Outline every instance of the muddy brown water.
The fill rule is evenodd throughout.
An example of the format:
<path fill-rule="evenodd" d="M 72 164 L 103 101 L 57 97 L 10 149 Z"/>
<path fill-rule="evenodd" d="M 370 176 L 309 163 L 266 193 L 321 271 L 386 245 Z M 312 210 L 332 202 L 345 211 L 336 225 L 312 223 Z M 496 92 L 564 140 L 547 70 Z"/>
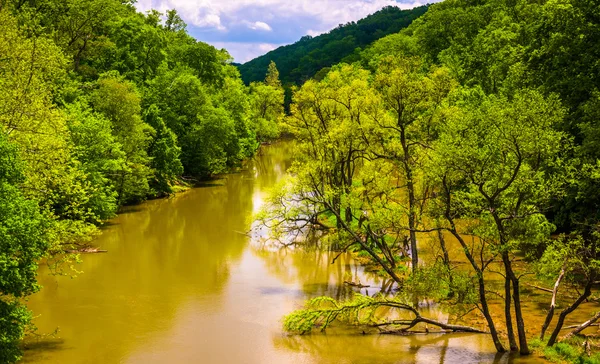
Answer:
<path fill-rule="evenodd" d="M 109 253 L 82 255 L 83 262 L 75 268 L 83 272 L 76 278 L 51 276 L 43 270 L 39 279 L 44 288 L 29 300 L 28 305 L 36 315 L 35 323 L 41 335 L 59 329 L 55 337 L 43 337 L 28 343 L 23 361 L 27 363 L 376 363 L 501 363 L 526 361 L 496 355 L 489 336 L 464 334 L 398 336 L 357 334 L 354 330 L 304 336 L 287 336 L 282 329 L 282 316 L 302 306 L 306 299 L 320 295 L 328 295 L 338 298 L 348 297 L 353 291 L 342 283 L 349 279 L 372 287 L 362 289 L 362 293 L 371 293 L 386 283 L 377 278 L 370 276 L 347 255 L 330 264 L 334 255 L 323 252 L 276 251 L 262 249 L 242 233 L 248 229 L 250 215 L 258 209 L 266 193 L 285 173 L 291 162 L 291 143 L 283 142 L 262 148 L 261 154 L 242 171 L 169 199 L 152 201 L 128 209 L 111 222 L 94 244 Z M 430 314 L 443 319 L 444 314 L 432 308 Z M 540 359 L 530 358 L 526 362 L 536 362 Z"/>

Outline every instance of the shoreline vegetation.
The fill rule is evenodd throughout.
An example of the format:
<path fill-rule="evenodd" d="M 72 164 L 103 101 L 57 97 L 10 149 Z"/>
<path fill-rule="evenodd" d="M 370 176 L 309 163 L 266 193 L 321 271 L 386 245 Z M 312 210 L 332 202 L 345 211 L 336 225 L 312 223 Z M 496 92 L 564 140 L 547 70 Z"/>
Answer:
<path fill-rule="evenodd" d="M 93 252 L 88 243 L 120 207 L 173 193 L 184 182 L 205 179 L 232 169 L 283 133 L 295 137 L 295 160 L 286 179 L 277 186 L 257 218 L 283 246 L 312 247 L 356 254 L 391 282 L 386 293 L 371 297 L 358 294 L 346 302 L 318 296 L 284 318 L 284 328 L 291 333 L 305 334 L 343 324 L 387 334 L 432 333 L 436 330 L 486 333 L 498 353 L 524 357 L 534 352 L 554 361 L 600 363 L 600 339 L 588 329 L 598 324 L 600 265 L 600 29 L 597 4 L 592 0 L 486 1 L 449 0 L 431 5 L 404 29 L 376 40 L 339 64 L 310 72 L 319 76 L 288 88 L 292 95 L 288 116 L 284 114 L 285 92 L 274 61 L 264 65 L 265 81 L 245 84 L 227 52 L 191 38 L 176 11 L 137 13 L 132 1 L 8 0 L 0 2 L 0 362 L 18 362 L 22 338 L 34 332 L 31 313 L 22 300 L 40 289 L 36 277 L 39 260 L 46 259 L 56 274 L 68 274 L 80 252 Z M 434 302 L 449 313 L 449 321 L 425 317 L 419 308 L 423 302 Z M 534 292 L 546 295 L 534 303 Z"/>
<path fill-rule="evenodd" d="M 304 334 L 338 325 L 357 326 L 357 331 L 375 327 L 385 333 L 423 332 L 423 322 L 433 324 L 419 314 L 420 302 L 432 300 L 452 314 L 447 324 L 482 323 L 498 353 L 526 356 L 534 351 L 550 359 L 577 362 L 600 362 L 597 335 L 588 329 L 600 319 L 598 293 L 600 225 L 599 182 L 600 78 L 596 60 L 600 52 L 597 8 L 589 1 L 483 1 L 450 0 L 431 5 L 426 13 L 400 32 L 380 39 L 362 51 L 358 60 L 333 66 L 318 77 L 297 86 L 281 129 L 296 136 L 295 161 L 286 180 L 277 187 L 258 218 L 284 246 L 315 246 L 336 251 L 353 251 L 394 282 L 396 289 L 391 295 L 359 296 L 345 302 L 319 296 L 285 318 L 284 328 L 291 333 Z M 542 301 L 533 301 L 531 288 L 548 294 Z M 476 331 L 462 326 L 456 330 Z"/>
<path fill-rule="evenodd" d="M 165 197 L 196 182 L 233 169 L 255 154 L 261 143 L 279 137 L 278 125 L 283 113 L 284 96 L 275 63 L 265 72 L 266 80 L 245 86 L 228 53 L 196 40 L 187 33 L 185 24 L 174 9 L 163 14 L 154 10 L 143 14 L 136 11 L 133 1 L 101 0 L 97 1 L 57 0 L 17 1 L 0 1 L 0 363 L 16 362 L 21 356 L 19 345 L 24 336 L 36 332 L 31 322 L 34 314 L 27 310 L 22 299 L 40 290 L 36 277 L 39 261 L 47 262 L 54 274 L 74 274 L 79 253 L 100 253 L 89 244 L 105 221 L 113 217 L 122 206 L 137 204 L 147 199 Z"/>

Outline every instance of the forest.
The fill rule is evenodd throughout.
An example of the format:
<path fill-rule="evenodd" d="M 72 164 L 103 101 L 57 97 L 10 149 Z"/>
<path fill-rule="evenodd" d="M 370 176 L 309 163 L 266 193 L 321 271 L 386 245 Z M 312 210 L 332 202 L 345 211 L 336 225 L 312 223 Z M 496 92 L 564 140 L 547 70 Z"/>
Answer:
<path fill-rule="evenodd" d="M 417 18 L 427 11 L 427 5 L 408 10 L 401 10 L 397 7 L 389 6 L 358 21 L 340 25 L 336 28 L 326 33 L 313 37 L 306 35 L 294 44 L 280 47 L 276 49 L 239 66 L 242 78 L 246 83 L 261 81 L 264 77 L 265 70 L 271 61 L 276 63 L 280 73 L 281 81 L 286 85 L 299 85 L 312 78 L 323 69 L 334 65 L 342 61 L 352 62 L 358 60 L 361 49 L 369 45 L 373 42 L 385 36 L 396 33 L 409 25 Z"/>
<path fill-rule="evenodd" d="M 331 325 L 350 324 L 388 334 L 423 332 L 424 324 L 444 332 L 486 332 L 499 353 L 508 351 L 525 355 L 534 352 L 559 361 L 599 362 L 597 336 L 583 332 L 599 320 L 598 279 L 600 272 L 600 134 L 600 6 L 595 0 L 493 1 L 448 0 L 430 6 L 427 12 L 402 31 L 377 40 L 360 53 L 360 61 L 338 64 L 316 79 L 308 81 L 295 91 L 290 114 L 281 128 L 297 137 L 298 145 L 290 175 L 272 195 L 269 207 L 264 209 L 259 218 L 283 244 L 355 252 L 400 287 L 392 293 L 373 296 L 357 295 L 353 300 L 338 300 L 325 296 L 309 300 L 304 308 L 285 317 L 285 329 L 300 334 L 327 330 Z M 441 322 L 420 312 L 423 300 L 433 300 L 451 311 L 449 322 Z M 547 292 L 547 301 L 532 309 L 532 289 Z M 587 319 L 578 322 L 568 321 L 575 310 L 585 310 Z M 533 316 L 539 316 L 544 323 L 533 328 Z M 293 241 L 280 238 L 292 235 L 302 237 Z M 473 321 L 486 323 L 475 328 Z"/>
<path fill-rule="evenodd" d="M 597 0 L 449 0 L 403 12 L 391 6 L 367 18 L 281 48 L 244 65 L 236 66 L 228 53 L 191 37 L 177 11 L 138 13 L 132 0 L 0 0 L 0 362 L 13 363 L 23 358 L 22 339 L 35 334 L 34 313 L 27 308 L 26 299 L 40 290 L 38 271 L 42 262 L 56 275 L 70 276 L 102 226 L 125 206 L 172 195 L 218 175 L 238 170 L 266 144 L 284 134 L 294 136 L 294 161 L 285 178 L 272 189 L 256 219 L 284 249 L 319 250 L 341 255 L 348 252 L 366 268 L 393 284 L 374 296 L 356 293 L 349 299 L 336 299 L 321 292 L 282 320 L 285 332 L 300 336 L 349 326 L 358 333 L 400 335 L 459 332 L 486 335 L 498 353 L 510 352 L 513 358 L 532 354 L 559 362 L 600 363 L 600 341 L 590 328 L 599 326 L 600 307 L 600 5 Z M 423 307 L 432 303 L 446 311 L 448 318 L 430 317 Z M 284 110 L 284 84 L 293 94 L 287 115 Z M 542 291 L 545 300 L 532 302 L 533 293 Z"/>
<path fill-rule="evenodd" d="M 41 259 L 51 265 L 56 274 L 69 274 L 77 258 L 77 254 L 64 254 L 82 249 L 99 233 L 99 227 L 118 212 L 121 206 L 168 195 L 198 181 L 235 168 L 245 159 L 253 156 L 261 142 L 278 136 L 278 121 L 282 114 L 283 93 L 274 65 L 267 81 L 244 85 L 228 53 L 196 40 L 187 34 L 185 24 L 174 9 L 164 14 L 154 11 L 143 14 L 136 12 L 132 1 L 105 0 L 93 1 L 65 0 L 9 0 L 0 2 L 0 363 L 15 362 L 21 355 L 20 340 L 34 329 L 31 324 L 32 315 L 23 304 L 23 298 L 39 290 L 35 274 Z"/>

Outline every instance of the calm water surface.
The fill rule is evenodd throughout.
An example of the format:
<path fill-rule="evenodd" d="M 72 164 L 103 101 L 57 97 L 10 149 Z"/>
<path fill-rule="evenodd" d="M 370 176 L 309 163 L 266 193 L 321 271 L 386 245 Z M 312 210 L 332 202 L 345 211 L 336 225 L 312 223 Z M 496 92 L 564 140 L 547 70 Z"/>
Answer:
<path fill-rule="evenodd" d="M 93 245 L 109 250 L 107 254 L 84 255 L 78 270 L 84 271 L 77 278 L 57 277 L 42 273 L 40 279 L 44 288 L 30 300 L 29 306 L 38 317 L 35 321 L 41 334 L 59 330 L 55 338 L 44 338 L 29 344 L 23 361 L 29 363 L 409 363 L 506 363 L 509 358 L 495 356 L 491 342 L 486 335 L 427 335 L 406 337 L 334 333 L 305 336 L 287 336 L 281 330 L 281 318 L 298 307 L 308 298 L 325 294 L 340 298 L 348 296 L 352 291 L 342 281 L 349 279 L 371 285 L 371 293 L 385 283 L 364 273 L 347 255 L 331 265 L 332 255 L 316 252 L 275 251 L 262 249 L 242 233 L 248 229 L 250 215 L 258 209 L 266 193 L 284 174 L 291 162 L 291 143 L 281 143 L 263 148 L 262 154 L 241 173 L 229 175 L 205 187 L 197 188 L 171 199 L 152 201 L 130 209 L 113 220 Z"/>

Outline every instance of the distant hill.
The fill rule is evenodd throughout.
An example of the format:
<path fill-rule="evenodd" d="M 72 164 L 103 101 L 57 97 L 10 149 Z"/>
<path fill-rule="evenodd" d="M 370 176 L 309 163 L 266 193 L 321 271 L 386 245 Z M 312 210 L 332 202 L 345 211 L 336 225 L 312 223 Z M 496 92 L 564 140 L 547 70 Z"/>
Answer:
<path fill-rule="evenodd" d="M 396 33 L 410 25 L 417 18 L 424 14 L 429 6 L 423 6 L 408 10 L 401 10 L 397 7 L 389 6 L 361 20 L 341 25 L 327 33 L 315 37 L 305 36 L 294 44 L 280 47 L 264 55 L 239 66 L 242 78 L 247 83 L 264 80 L 267 68 L 271 60 L 276 63 L 280 74 L 280 78 L 284 84 L 300 84 L 314 76 L 321 69 L 338 63 L 347 57 L 351 62 L 354 57 L 359 58 L 356 48 L 362 48 L 377 40 L 390 34 Z"/>

